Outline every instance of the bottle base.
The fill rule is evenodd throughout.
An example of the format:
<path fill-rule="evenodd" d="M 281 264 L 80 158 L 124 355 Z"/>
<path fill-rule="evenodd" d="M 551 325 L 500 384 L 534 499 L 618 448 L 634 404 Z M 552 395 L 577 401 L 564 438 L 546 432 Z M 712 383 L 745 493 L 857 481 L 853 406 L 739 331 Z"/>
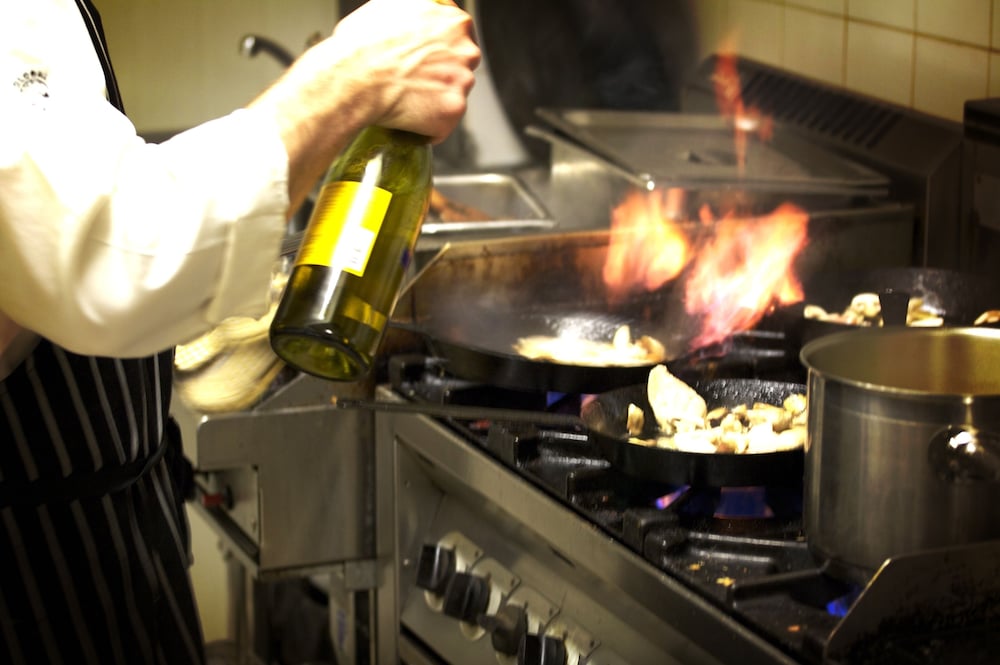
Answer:
<path fill-rule="evenodd" d="M 287 364 L 299 370 L 320 378 L 338 381 L 354 381 L 363 377 L 371 368 L 372 364 L 371 360 L 344 343 L 326 336 L 307 330 L 293 332 L 271 332 L 271 346 L 275 353 Z"/>

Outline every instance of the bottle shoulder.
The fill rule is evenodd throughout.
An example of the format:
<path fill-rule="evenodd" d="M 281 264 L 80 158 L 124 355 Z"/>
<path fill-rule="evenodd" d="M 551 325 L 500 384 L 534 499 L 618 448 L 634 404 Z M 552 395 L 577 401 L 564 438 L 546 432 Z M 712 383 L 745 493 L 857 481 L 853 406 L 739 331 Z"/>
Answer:
<path fill-rule="evenodd" d="M 350 180 L 359 181 L 375 179 L 375 184 L 393 189 L 393 185 L 413 187 L 430 186 L 432 163 L 431 147 L 428 141 L 416 134 L 377 127 L 369 127 L 362 131 L 351 144 L 332 164 L 327 176 L 326 181 Z"/>

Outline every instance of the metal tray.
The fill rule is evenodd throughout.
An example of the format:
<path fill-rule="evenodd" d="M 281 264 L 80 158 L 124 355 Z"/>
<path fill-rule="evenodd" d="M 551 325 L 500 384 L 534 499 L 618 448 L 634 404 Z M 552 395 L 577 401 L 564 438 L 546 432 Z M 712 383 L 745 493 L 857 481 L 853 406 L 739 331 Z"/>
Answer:
<path fill-rule="evenodd" d="M 418 247 L 421 252 L 435 251 L 452 240 L 480 239 L 550 231 L 559 226 L 546 208 L 516 176 L 498 173 L 461 174 L 435 175 L 432 184 L 442 194 L 455 202 L 476 208 L 489 215 L 491 219 L 480 221 L 445 221 L 428 214 L 422 225 Z M 282 243 L 282 256 L 294 256 L 300 246 L 304 230 L 291 230 Z"/>
<path fill-rule="evenodd" d="M 486 213 L 491 219 L 479 221 L 444 221 L 429 215 L 422 226 L 421 235 L 454 233 L 483 232 L 552 229 L 557 225 L 544 206 L 515 176 L 496 173 L 435 175 L 434 187 L 446 197 L 458 203 L 471 206 Z"/>
<path fill-rule="evenodd" d="M 553 128 L 595 156 L 623 170 L 648 187 L 718 188 L 795 193 L 883 196 L 888 194 L 888 178 L 864 166 L 840 157 L 775 122 L 771 139 L 763 142 L 757 134 L 747 134 L 746 165 L 741 170 L 737 163 L 733 124 L 722 116 L 676 113 L 574 109 L 538 109 L 538 115 Z"/>

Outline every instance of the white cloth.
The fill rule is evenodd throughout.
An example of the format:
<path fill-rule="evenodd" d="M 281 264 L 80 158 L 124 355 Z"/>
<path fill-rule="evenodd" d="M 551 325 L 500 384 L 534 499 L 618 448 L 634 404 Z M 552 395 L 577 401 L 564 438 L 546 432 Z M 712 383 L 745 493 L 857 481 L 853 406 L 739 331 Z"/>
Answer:
<path fill-rule="evenodd" d="M 274 122 L 251 110 L 242 110 L 184 132 L 159 145 L 144 143 L 129 120 L 107 102 L 103 72 L 74 0 L 0 2 L 0 369 L 18 362 L 4 351 L 25 347 L 25 328 L 77 353 L 134 358 L 157 352 L 193 338 L 232 315 L 260 316 L 266 310 L 271 274 L 286 227 L 288 158 Z"/>

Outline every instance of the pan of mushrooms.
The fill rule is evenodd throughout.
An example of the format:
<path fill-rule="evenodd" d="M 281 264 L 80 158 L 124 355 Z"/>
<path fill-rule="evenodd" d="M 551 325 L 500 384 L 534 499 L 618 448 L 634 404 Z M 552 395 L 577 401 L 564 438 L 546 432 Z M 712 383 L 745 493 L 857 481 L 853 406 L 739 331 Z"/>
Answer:
<path fill-rule="evenodd" d="M 833 333 L 863 328 L 902 325 L 913 328 L 934 328 L 964 326 L 981 326 L 996 327 L 1000 322 L 1000 293 L 992 279 L 976 274 L 944 269 L 916 267 L 899 267 L 836 273 L 816 273 L 803 281 L 804 300 L 787 315 L 798 320 L 790 327 L 802 346 L 814 339 Z M 887 308 L 887 294 L 901 304 L 894 313 Z"/>
<path fill-rule="evenodd" d="M 582 405 L 581 416 L 593 440 L 612 465 L 627 475 L 668 484 L 711 487 L 768 486 L 796 486 L 802 482 L 807 410 L 805 385 L 759 379 L 729 378 L 687 382 L 672 374 L 666 365 L 660 364 L 650 370 L 646 383 L 617 389 L 596 396 Z"/>

